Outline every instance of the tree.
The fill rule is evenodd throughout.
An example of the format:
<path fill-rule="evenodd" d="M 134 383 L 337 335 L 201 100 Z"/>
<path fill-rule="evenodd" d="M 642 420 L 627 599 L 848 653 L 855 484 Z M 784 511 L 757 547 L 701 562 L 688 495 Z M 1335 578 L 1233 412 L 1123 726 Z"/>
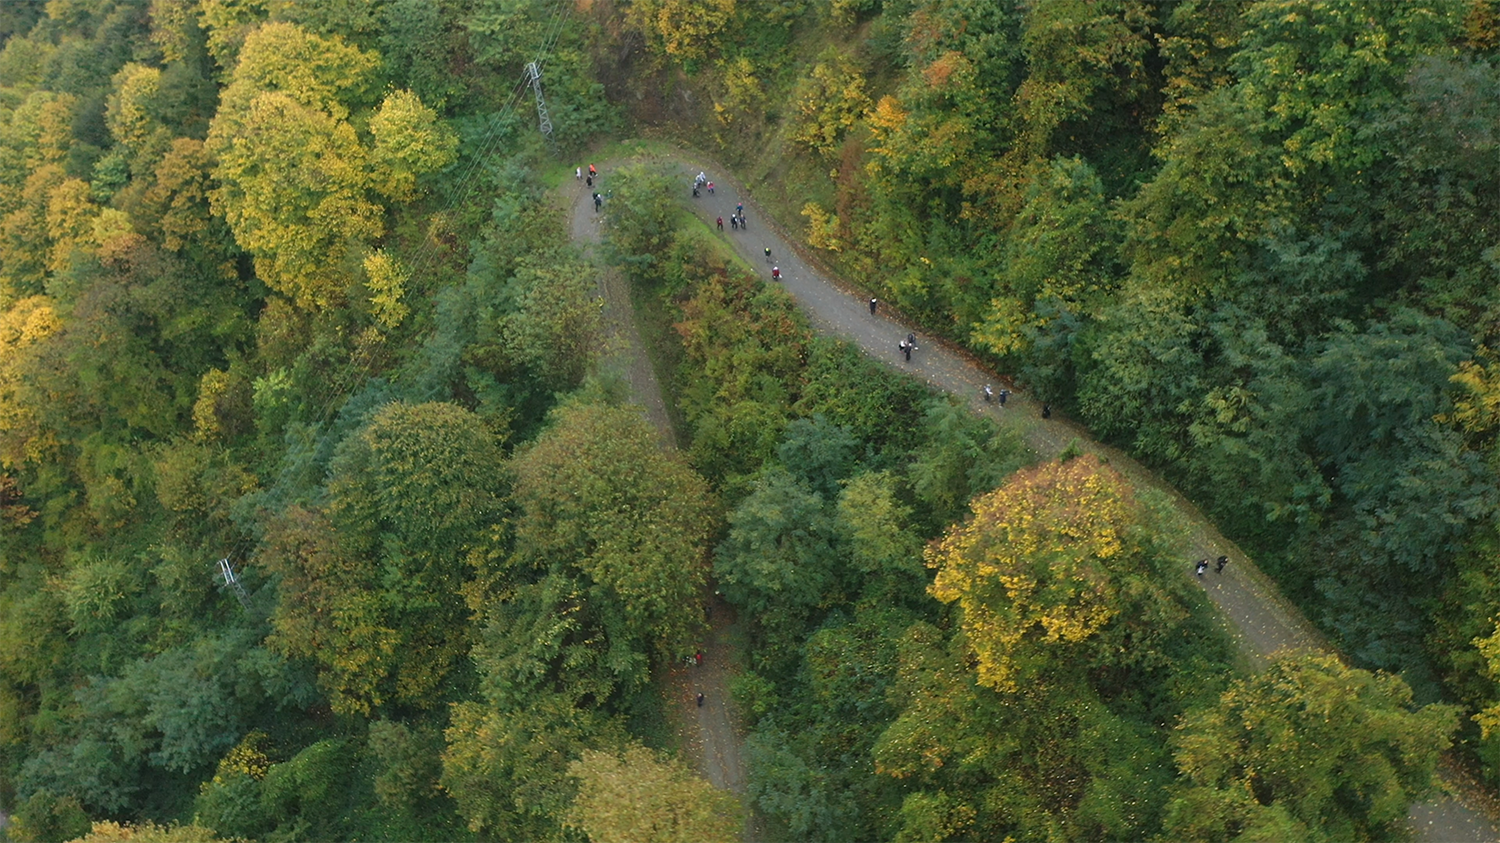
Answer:
<path fill-rule="evenodd" d="M 726 26 L 735 12 L 736 0 L 707 0 L 701 3 L 690 0 L 639 0 L 631 4 L 626 14 L 630 24 L 642 32 L 653 49 L 680 61 L 687 62 L 702 59 L 714 48 L 719 34 Z"/>
<path fill-rule="evenodd" d="M 812 150 L 830 158 L 835 155 L 846 133 L 858 124 L 871 104 L 865 89 L 865 78 L 850 57 L 831 48 L 812 69 L 810 77 L 801 83 L 796 103 L 797 119 L 792 137 Z"/>
<path fill-rule="evenodd" d="M 382 234 L 381 208 L 366 198 L 367 156 L 351 125 L 317 109 L 305 107 L 283 92 L 266 92 L 256 97 L 231 128 L 221 110 L 207 143 L 218 162 L 214 175 L 222 184 L 211 195 L 215 212 L 224 216 L 240 245 L 255 256 L 257 273 L 267 284 L 306 308 L 329 307 L 342 299 L 351 269 L 344 264 L 360 243 Z"/>
<path fill-rule="evenodd" d="M 562 838 L 562 828 L 576 792 L 576 784 L 569 778 L 569 765 L 591 746 L 618 746 L 626 741 L 622 726 L 591 707 L 578 707 L 569 697 L 538 690 L 523 707 L 492 707 L 473 702 L 458 703 L 452 710 L 446 734 L 448 747 L 443 757 L 442 787 L 451 794 L 472 832 L 484 832 L 501 840 L 554 840 Z"/>
<path fill-rule="evenodd" d="M 715 579 L 729 601 L 749 610 L 771 637 L 761 651 L 774 657 L 791 658 L 812 608 L 829 603 L 840 581 L 840 565 L 834 521 L 829 503 L 783 469 L 773 469 L 753 482 L 750 493 L 729 516 L 729 535 L 714 554 Z"/>
<path fill-rule="evenodd" d="M 739 839 L 744 812 L 733 794 L 717 789 L 688 770 L 679 760 L 661 757 L 639 744 L 631 744 L 619 752 L 587 750 L 567 768 L 570 776 L 578 781 L 579 791 L 568 813 L 568 823 L 585 832 L 593 843 L 621 843 L 643 840 L 689 843 L 693 841 L 731 841 Z"/>
<path fill-rule="evenodd" d="M 1266 137 L 1281 146 L 1283 165 L 1294 175 L 1319 167 L 1353 180 L 1367 178 L 1384 151 L 1369 142 L 1373 115 L 1392 106 L 1399 96 L 1403 77 L 1415 56 L 1448 53 L 1460 26 L 1457 4 L 1416 2 L 1391 7 L 1377 0 L 1343 0 L 1339 2 L 1291 1 L 1252 4 L 1245 13 L 1241 46 L 1232 63 L 1240 78 L 1240 91 Z"/>
<path fill-rule="evenodd" d="M 689 648 L 702 624 L 700 602 L 706 578 L 705 547 L 713 511 L 706 483 L 675 454 L 661 450 L 658 436 L 636 409 L 577 402 L 554 410 L 550 426 L 531 446 L 518 454 L 511 464 L 516 479 L 513 499 L 517 507 L 515 564 L 522 570 L 546 571 L 555 567 L 587 576 L 588 598 L 610 621 L 607 630 L 614 646 L 650 651 L 669 660 Z"/>
<path fill-rule="evenodd" d="M 135 825 L 123 824 L 111 821 L 93 822 L 89 834 L 75 838 L 68 843 L 209 843 L 220 840 L 213 830 L 194 824 L 183 826 L 161 826 L 149 821 Z"/>
<path fill-rule="evenodd" d="M 320 38 L 288 23 L 267 23 L 248 35 L 208 135 L 207 150 L 216 156 L 215 176 L 221 184 L 211 194 L 214 211 L 224 216 L 240 245 L 252 254 L 264 282 L 306 307 L 326 307 L 341 301 L 355 270 L 350 264 L 365 243 L 383 233 L 382 207 L 371 198 L 371 191 L 401 200 L 413 196 L 416 176 L 451 164 L 457 140 L 436 122 L 435 115 L 408 91 L 393 91 L 367 123 L 374 142 L 364 142 L 349 117 L 367 105 L 379 59 L 336 38 Z"/>
<path fill-rule="evenodd" d="M 388 94 L 377 111 L 370 119 L 369 128 L 374 139 L 370 162 L 377 168 L 373 185 L 376 190 L 395 201 L 408 202 L 416 193 L 416 180 L 418 175 L 439 171 L 456 161 L 457 135 L 445 125 L 439 122 L 434 111 L 426 106 L 411 91 L 399 90 Z"/>
<path fill-rule="evenodd" d="M 1212 841 L 1273 839 L 1338 840 L 1403 839 L 1407 832 L 1405 821 L 1410 804 L 1433 790 L 1435 767 L 1457 726 L 1458 709 L 1444 705 L 1414 706 L 1410 689 L 1400 677 L 1348 668 L 1333 656 L 1302 653 L 1280 657 L 1259 675 L 1235 682 L 1212 707 L 1190 713 L 1180 723 L 1174 739 L 1176 761 L 1184 780 L 1166 811 L 1164 830 L 1169 837 Z"/>
<path fill-rule="evenodd" d="M 964 507 L 973 496 L 991 490 L 1024 461 L 1023 443 L 1013 433 L 976 416 L 964 406 L 945 397 L 929 400 L 923 411 L 921 426 L 928 439 L 912 451 L 908 475 L 917 499 L 928 507 L 935 527 L 947 524 L 961 517 Z"/>
<path fill-rule="evenodd" d="M 849 554 L 850 567 L 865 577 L 864 590 L 866 594 L 882 593 L 891 596 L 914 593 L 912 587 L 922 580 L 921 557 L 921 538 L 911 527 L 911 511 L 896 499 L 894 479 L 888 472 L 867 472 L 854 478 L 844 487 L 838 499 L 834 526 Z"/>
<path fill-rule="evenodd" d="M 927 565 L 939 569 L 929 593 L 945 603 L 958 603 L 962 627 L 975 656 L 979 683 L 1004 691 L 1015 691 L 1034 671 L 1056 670 L 1069 661 L 1068 651 L 1085 653 L 1083 662 L 1150 659 L 1153 638 L 1164 635 L 1183 615 L 1154 577 L 1128 481 L 1090 454 L 1017 472 L 1002 488 L 973 500 L 973 518 L 953 528 L 927 551 Z M 1132 640 L 1128 649 L 1118 643 L 1122 634 Z"/>
<path fill-rule="evenodd" d="M 326 510 L 290 507 L 273 522 L 261 561 L 281 576 L 272 643 L 283 653 L 316 661 L 335 711 L 366 713 L 389 699 L 423 707 L 437 704 L 436 692 L 469 648 L 468 609 L 464 595 L 473 573 L 467 556 L 498 514 L 501 459 L 496 439 L 475 414 L 454 405 L 392 403 L 375 414 L 370 423 L 339 446 L 330 468 Z"/>

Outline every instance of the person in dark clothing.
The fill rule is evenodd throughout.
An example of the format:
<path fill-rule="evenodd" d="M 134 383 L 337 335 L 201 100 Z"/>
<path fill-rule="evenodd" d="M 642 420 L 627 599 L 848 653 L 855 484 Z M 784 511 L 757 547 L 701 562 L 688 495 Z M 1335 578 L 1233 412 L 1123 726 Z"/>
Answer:
<path fill-rule="evenodd" d="M 1209 563 L 1206 558 L 1200 560 L 1196 563 L 1195 570 L 1197 576 L 1202 577 L 1207 568 Z"/>
<path fill-rule="evenodd" d="M 748 225 L 747 220 L 743 213 L 739 213 L 739 225 L 742 230 L 748 230 Z"/>
<path fill-rule="evenodd" d="M 722 232 L 724 227 L 724 221 L 721 215 L 716 220 L 716 225 L 718 231 Z"/>
<path fill-rule="evenodd" d="M 1010 394 L 1008 390 L 1002 389 L 999 393 L 999 403 L 1001 407 L 1004 407 Z"/>
<path fill-rule="evenodd" d="M 904 341 L 897 344 L 904 355 L 906 361 L 910 363 L 912 351 L 916 348 L 914 344 Z"/>
<path fill-rule="evenodd" d="M 733 230 L 738 230 L 739 226 L 739 222 L 737 216 L 731 216 L 730 220 L 731 222 L 731 226 Z"/>
<path fill-rule="evenodd" d="M 703 707 L 705 698 L 703 693 L 699 692 L 696 696 L 697 707 Z"/>
<path fill-rule="evenodd" d="M 1230 559 L 1225 555 L 1221 555 L 1216 561 L 1215 568 L 1216 574 L 1221 574 Z"/>
<path fill-rule="evenodd" d="M 1051 415 L 1050 405 L 1045 403 L 1042 412 L 1042 419 L 1050 419 Z"/>
<path fill-rule="evenodd" d="M 875 298 L 871 298 L 869 304 L 869 311 L 872 316 L 876 315 L 878 304 L 878 300 Z"/>
<path fill-rule="evenodd" d="M 915 342 L 914 332 L 909 332 L 906 339 L 908 344 L 914 346 Z"/>
<path fill-rule="evenodd" d="M 770 247 L 765 247 L 764 252 L 765 258 L 768 263 L 771 261 L 771 251 Z"/>
<path fill-rule="evenodd" d="M 692 189 L 692 195 L 695 199 L 700 197 L 700 191 L 699 186 L 695 185 Z"/>
<path fill-rule="evenodd" d="M 599 193 L 595 192 L 593 195 L 594 206 L 597 214 L 600 209 L 602 204 L 602 199 Z"/>
<path fill-rule="evenodd" d="M 593 176 L 588 176 L 586 179 L 586 183 L 588 187 L 592 187 L 594 178 Z"/>

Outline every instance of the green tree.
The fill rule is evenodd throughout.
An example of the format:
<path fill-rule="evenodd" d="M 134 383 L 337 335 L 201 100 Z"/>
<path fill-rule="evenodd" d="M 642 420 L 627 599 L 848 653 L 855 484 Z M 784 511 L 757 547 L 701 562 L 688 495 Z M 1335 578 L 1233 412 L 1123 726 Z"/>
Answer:
<path fill-rule="evenodd" d="M 638 840 L 681 841 L 731 841 L 739 839 L 744 812 L 734 794 L 714 788 L 675 759 L 664 758 L 636 743 L 618 752 L 586 751 L 567 768 L 570 776 L 578 780 L 578 793 L 568 813 L 569 824 L 584 831 L 593 843 L 625 843 Z"/>
<path fill-rule="evenodd" d="M 517 507 L 515 565 L 526 571 L 577 571 L 586 577 L 587 597 L 609 619 L 608 631 L 613 647 L 653 653 L 668 660 L 689 648 L 702 625 L 701 596 L 706 579 L 705 546 L 714 509 L 705 482 L 675 454 L 662 450 L 658 435 L 635 408 L 576 403 L 556 409 L 548 429 L 510 463 L 516 479 L 513 500 Z"/>
<path fill-rule="evenodd" d="M 1400 677 L 1347 668 L 1334 656 L 1295 654 L 1278 659 L 1256 677 L 1235 682 L 1214 706 L 1185 716 L 1174 739 L 1177 764 L 1184 780 L 1166 811 L 1164 831 L 1170 837 L 1211 841 L 1295 838 L 1309 840 L 1380 840 L 1405 838 L 1408 806 L 1433 790 L 1435 768 L 1457 725 L 1457 709 L 1444 705 L 1415 706 L 1408 685 Z"/>
<path fill-rule="evenodd" d="M 767 635 L 761 658 L 791 659 L 813 609 L 833 602 L 841 579 L 835 526 L 830 504 L 784 470 L 775 468 L 753 482 L 750 493 L 729 516 L 729 534 L 716 551 L 714 561 L 715 579 L 729 601 L 750 611 Z"/>
<path fill-rule="evenodd" d="M 392 404 L 377 412 L 369 424 L 340 446 L 330 469 L 326 512 L 292 506 L 273 522 L 262 561 L 281 577 L 272 642 L 282 653 L 315 660 L 335 711 L 366 713 L 389 700 L 422 707 L 435 705 L 442 684 L 469 647 L 467 588 L 473 573 L 468 553 L 499 513 L 500 454 L 497 440 L 476 415 L 453 404 Z"/>

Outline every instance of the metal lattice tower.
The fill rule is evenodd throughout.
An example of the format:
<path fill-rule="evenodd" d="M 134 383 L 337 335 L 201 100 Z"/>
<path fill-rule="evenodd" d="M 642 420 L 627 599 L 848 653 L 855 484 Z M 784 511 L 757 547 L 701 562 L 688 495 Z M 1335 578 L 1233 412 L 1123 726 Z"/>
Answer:
<path fill-rule="evenodd" d="M 525 67 L 535 94 L 540 130 L 550 143 L 552 139 L 552 125 L 545 103 L 541 86 L 541 76 L 538 64 L 530 61 Z"/>
<path fill-rule="evenodd" d="M 220 575 L 225 586 L 231 589 L 244 609 L 248 611 L 250 607 L 248 597 L 228 557 L 219 560 Z"/>

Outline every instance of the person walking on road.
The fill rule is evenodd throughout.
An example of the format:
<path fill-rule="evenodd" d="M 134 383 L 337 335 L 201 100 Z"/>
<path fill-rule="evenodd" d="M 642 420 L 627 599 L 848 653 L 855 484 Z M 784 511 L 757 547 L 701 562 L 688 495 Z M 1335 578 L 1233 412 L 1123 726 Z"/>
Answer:
<path fill-rule="evenodd" d="M 697 707 L 702 708 L 704 705 L 705 698 L 703 692 L 697 692 L 696 699 Z"/>
<path fill-rule="evenodd" d="M 1201 578 L 1209 565 L 1209 560 L 1205 558 L 1197 561 L 1195 568 L 1196 575 Z"/>
<path fill-rule="evenodd" d="M 721 232 L 724 230 L 724 221 L 722 216 L 718 216 L 716 222 L 717 230 Z"/>
<path fill-rule="evenodd" d="M 1002 408 L 1005 406 L 1010 393 L 1007 389 L 1002 389 L 999 393 L 999 403 Z"/>
<path fill-rule="evenodd" d="M 1230 560 L 1226 555 L 1222 555 L 1216 560 L 1215 569 L 1216 574 L 1222 574 L 1222 572 Z"/>
<path fill-rule="evenodd" d="M 770 263 L 772 258 L 771 250 L 769 246 L 765 246 L 764 249 L 764 255 L 767 263 Z"/>
<path fill-rule="evenodd" d="M 738 230 L 739 226 L 738 218 L 735 216 L 731 216 L 730 220 L 732 230 Z"/>
<path fill-rule="evenodd" d="M 1051 415 L 1050 404 L 1044 404 L 1042 412 L 1042 417 L 1045 421 L 1045 419 L 1050 419 Z"/>
<path fill-rule="evenodd" d="M 594 165 L 590 164 L 588 167 L 588 172 L 589 176 L 593 177 L 597 177 L 598 173 Z"/>
<path fill-rule="evenodd" d="M 869 310 L 871 315 L 875 316 L 877 311 L 878 305 L 878 300 L 875 298 L 871 298 L 869 302 Z"/>
<path fill-rule="evenodd" d="M 773 266 L 771 274 L 773 280 L 778 282 L 781 278 L 779 267 Z"/>
<path fill-rule="evenodd" d="M 582 168 L 578 166 L 575 170 L 575 179 L 581 180 L 583 178 L 582 173 Z"/>
<path fill-rule="evenodd" d="M 602 203 L 602 199 L 599 193 L 595 192 L 593 194 L 593 200 L 596 213 L 598 213 L 601 207 Z"/>
<path fill-rule="evenodd" d="M 912 352 L 916 347 L 914 343 L 903 340 L 898 343 L 898 347 L 903 354 L 906 362 L 910 362 Z"/>
<path fill-rule="evenodd" d="M 982 393 L 984 402 L 988 404 L 992 402 L 994 398 L 994 394 L 990 385 L 986 384 L 983 388 Z"/>

